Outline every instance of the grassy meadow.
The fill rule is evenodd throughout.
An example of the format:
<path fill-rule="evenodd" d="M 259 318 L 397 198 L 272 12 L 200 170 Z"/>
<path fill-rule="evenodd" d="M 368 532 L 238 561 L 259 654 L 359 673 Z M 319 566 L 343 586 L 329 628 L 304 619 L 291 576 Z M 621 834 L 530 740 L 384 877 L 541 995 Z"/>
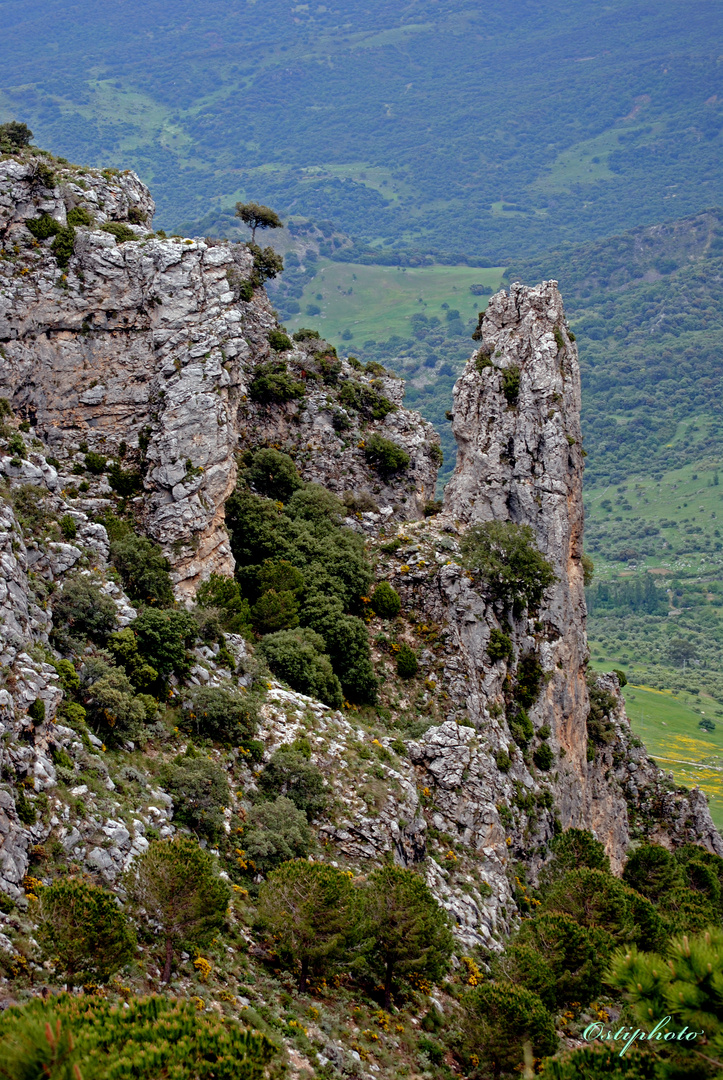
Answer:
<path fill-rule="evenodd" d="M 481 268 L 437 265 L 417 268 L 340 263 L 319 259 L 317 275 L 306 286 L 300 302 L 301 313 L 285 321 L 290 331 L 308 325 L 318 328 L 325 338 L 345 351 L 354 351 L 354 344 L 370 340 L 387 340 L 394 334 L 406 339 L 411 335 L 410 317 L 415 314 L 444 317 L 443 303 L 459 311 L 464 322 L 475 317 L 486 302 L 486 297 L 470 293 L 470 285 L 480 284 L 496 292 L 500 285 L 504 268 Z M 310 308 L 319 310 L 312 314 L 306 312 Z M 470 340 L 469 351 L 474 347 Z"/>

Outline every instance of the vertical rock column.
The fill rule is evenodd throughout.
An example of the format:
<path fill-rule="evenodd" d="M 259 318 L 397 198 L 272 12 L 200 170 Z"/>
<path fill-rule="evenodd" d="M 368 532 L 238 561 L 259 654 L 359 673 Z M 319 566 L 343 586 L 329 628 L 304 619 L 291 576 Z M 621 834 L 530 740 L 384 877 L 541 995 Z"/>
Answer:
<path fill-rule="evenodd" d="M 537 725 L 548 724 L 559 756 L 558 806 L 563 825 L 596 828 L 606 840 L 612 815 L 626 832 L 624 807 L 611 798 L 595 809 L 588 783 L 586 718 L 589 708 L 584 666 L 588 655 L 582 560 L 583 510 L 582 492 L 583 464 L 580 419 L 580 379 L 576 346 L 566 326 L 562 300 L 555 281 L 531 287 L 512 284 L 509 294 L 502 292 L 492 297 L 479 328 L 481 343 L 455 387 L 453 431 L 458 444 L 458 465 L 445 493 L 445 511 L 461 527 L 498 519 L 532 527 L 540 549 L 554 568 L 558 581 L 550 588 L 539 616 L 545 628 L 538 652 L 547 677 L 533 711 Z M 517 641 L 533 632 L 531 624 L 515 628 Z"/>

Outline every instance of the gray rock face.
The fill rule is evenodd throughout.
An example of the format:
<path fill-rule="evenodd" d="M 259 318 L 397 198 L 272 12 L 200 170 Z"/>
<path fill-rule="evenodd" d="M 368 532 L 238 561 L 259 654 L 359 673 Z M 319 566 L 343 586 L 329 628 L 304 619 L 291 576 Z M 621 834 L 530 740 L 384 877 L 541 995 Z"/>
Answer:
<path fill-rule="evenodd" d="M 328 393 L 312 394 L 303 403 L 265 409 L 249 399 L 249 387 L 257 365 L 275 359 L 267 336 L 278 324 L 264 292 L 258 289 L 249 302 L 239 300 L 238 282 L 249 280 L 254 264 L 246 245 L 158 238 L 133 221 L 150 222 L 154 208 L 149 193 L 132 172 L 116 176 L 67 166 L 57 170 L 52 191 L 38 183 L 36 165 L 9 159 L 0 163 L 0 201 L 6 250 L 13 250 L 13 261 L 0 261 L 0 338 L 6 343 L 0 358 L 0 393 L 35 424 L 38 435 L 57 453 L 76 450 L 83 441 L 97 453 L 118 454 L 122 442 L 131 450 L 124 464 L 143 468 L 145 493 L 142 514 L 148 532 L 161 543 L 173 565 L 178 596 L 187 598 L 211 572 L 232 573 L 233 563 L 224 523 L 224 505 L 236 482 L 236 455 L 242 430 L 258 444 L 275 443 L 293 427 L 295 445 L 309 478 L 377 486 L 381 501 L 393 502 L 396 519 L 420 514 L 424 502 L 433 497 L 436 468 L 429 453 L 437 435 L 415 414 L 396 412 L 371 428 L 382 427 L 412 453 L 413 461 L 403 483 L 386 492 L 369 473 L 354 421 L 345 439 L 332 427 Z M 65 226 L 69 210 L 79 207 L 91 215 L 92 226 L 76 226 L 73 254 L 66 269 L 58 266 L 51 240 L 36 241 L 24 223 L 45 214 Z M 136 239 L 121 243 L 101 226 L 121 221 Z M 313 346 L 284 353 L 284 360 L 305 368 Z M 27 473 L 31 464 L 11 465 L 2 468 Z"/>

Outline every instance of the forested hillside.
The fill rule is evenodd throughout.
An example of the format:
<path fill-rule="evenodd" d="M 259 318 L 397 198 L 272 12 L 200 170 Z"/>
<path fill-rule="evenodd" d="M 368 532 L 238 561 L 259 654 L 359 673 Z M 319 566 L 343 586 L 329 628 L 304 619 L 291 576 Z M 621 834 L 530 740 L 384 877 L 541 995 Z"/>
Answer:
<path fill-rule="evenodd" d="M 508 4 L 495 0 L 481 7 L 468 0 L 415 0 L 392 6 L 379 0 L 328 6 L 237 0 L 226 5 L 129 1 L 116 7 L 80 0 L 72 3 L 6 0 L 3 7 L 1 119 L 26 119 L 45 147 L 72 159 L 133 168 L 155 187 L 160 224 L 171 228 L 231 203 L 241 195 L 272 204 L 283 213 L 330 219 L 362 242 L 506 262 L 510 258 L 690 213 L 721 201 L 720 148 L 723 102 L 719 53 L 720 7 L 711 0 L 693 0 L 684 6 L 669 0 L 626 0 Z"/>

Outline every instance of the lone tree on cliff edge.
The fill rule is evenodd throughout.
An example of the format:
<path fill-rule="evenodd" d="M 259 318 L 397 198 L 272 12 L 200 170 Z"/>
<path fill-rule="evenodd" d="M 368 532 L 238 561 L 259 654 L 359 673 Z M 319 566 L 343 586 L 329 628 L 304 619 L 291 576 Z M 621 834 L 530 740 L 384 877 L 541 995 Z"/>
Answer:
<path fill-rule="evenodd" d="M 255 233 L 257 228 L 280 228 L 284 226 L 277 214 L 271 208 L 254 202 L 244 203 L 238 202 L 236 206 L 235 214 L 252 230 L 251 242 L 255 244 Z"/>

